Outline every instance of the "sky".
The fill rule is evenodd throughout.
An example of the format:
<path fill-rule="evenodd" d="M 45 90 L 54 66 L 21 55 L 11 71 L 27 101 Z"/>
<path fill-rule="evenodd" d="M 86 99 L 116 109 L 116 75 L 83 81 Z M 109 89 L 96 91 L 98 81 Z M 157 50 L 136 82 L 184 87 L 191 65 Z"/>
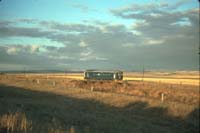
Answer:
<path fill-rule="evenodd" d="M 0 0 L 0 71 L 9 70 L 77 70 L 96 69 L 105 70 L 114 70 L 141 71 L 144 66 L 146 70 L 171 70 L 175 71 L 190 70 L 199 70 L 199 4 L 198 0 L 50 0 Z"/>

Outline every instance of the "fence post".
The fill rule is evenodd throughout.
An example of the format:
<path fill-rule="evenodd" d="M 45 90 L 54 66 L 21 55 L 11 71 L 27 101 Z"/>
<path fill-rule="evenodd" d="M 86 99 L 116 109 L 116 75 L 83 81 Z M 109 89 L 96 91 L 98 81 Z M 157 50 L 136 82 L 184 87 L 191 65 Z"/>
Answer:
<path fill-rule="evenodd" d="M 52 84 L 53 84 L 54 87 L 56 84 L 54 80 Z"/>
<path fill-rule="evenodd" d="M 93 91 L 94 87 L 92 85 L 91 87 L 91 91 Z"/>
<path fill-rule="evenodd" d="M 38 78 L 36 82 L 37 82 L 38 85 L 40 82 Z"/>
<path fill-rule="evenodd" d="M 161 100 L 163 103 L 164 99 L 164 93 L 161 93 Z"/>

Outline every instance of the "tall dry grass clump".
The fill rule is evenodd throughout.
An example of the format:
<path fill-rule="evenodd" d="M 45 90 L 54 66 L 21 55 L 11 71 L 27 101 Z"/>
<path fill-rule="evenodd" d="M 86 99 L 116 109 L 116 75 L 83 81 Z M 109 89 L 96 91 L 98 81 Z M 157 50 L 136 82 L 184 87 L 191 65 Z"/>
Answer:
<path fill-rule="evenodd" d="M 11 113 L 5 114 L 1 116 L 0 117 L 0 130 L 3 130 L 7 132 L 11 132 L 18 131 L 26 133 L 27 131 L 32 129 L 32 121 L 29 121 L 26 117 L 25 113 L 17 112 L 13 113 Z"/>

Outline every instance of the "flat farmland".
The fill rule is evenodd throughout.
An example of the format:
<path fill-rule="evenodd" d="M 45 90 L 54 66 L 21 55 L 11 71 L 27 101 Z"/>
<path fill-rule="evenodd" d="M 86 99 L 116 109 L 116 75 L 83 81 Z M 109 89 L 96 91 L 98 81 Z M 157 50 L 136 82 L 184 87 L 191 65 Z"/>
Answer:
<path fill-rule="evenodd" d="M 66 73 L 47 74 L 43 73 L 37 74 L 26 74 L 5 74 L 0 76 L 0 132 L 25 132 L 36 133 L 40 132 L 55 133 L 100 133 L 111 132 L 120 133 L 124 132 L 129 133 L 135 132 L 140 133 L 153 133 L 157 132 L 170 133 L 199 133 L 199 86 L 196 84 L 175 83 L 159 81 L 148 81 L 143 78 L 143 80 L 127 80 L 126 77 L 141 78 L 141 73 L 125 73 L 125 81 L 89 81 L 83 80 L 82 73 Z M 198 75 L 195 77 L 194 73 L 186 74 L 182 72 L 180 74 L 158 73 L 145 73 L 144 77 L 148 78 L 153 76 L 158 79 L 168 78 L 179 79 L 189 79 L 198 80 Z"/>
<path fill-rule="evenodd" d="M 142 81 L 140 80 L 155 82 L 159 82 L 171 84 L 177 84 L 194 85 L 199 86 L 199 73 L 198 71 L 194 71 L 190 72 L 184 71 L 180 72 L 181 71 L 177 72 L 144 72 L 144 76 L 143 73 L 133 72 L 125 73 L 124 76 L 124 80 L 135 80 Z"/>
<path fill-rule="evenodd" d="M 126 72 L 125 71 L 123 80 L 136 81 L 144 81 L 162 83 L 173 84 L 188 85 L 192 85 L 199 86 L 199 72 L 197 71 L 190 71 L 192 72 L 184 71 L 178 72 L 144 72 L 144 74 L 141 72 Z M 44 74 L 25 74 L 15 75 L 14 73 L 14 76 L 22 77 L 24 76 L 33 77 L 50 78 L 63 78 L 83 80 L 84 78 L 84 74 L 82 73 L 56 73 L 52 74 L 50 73 Z M 12 73 L 11 75 L 13 75 Z"/>

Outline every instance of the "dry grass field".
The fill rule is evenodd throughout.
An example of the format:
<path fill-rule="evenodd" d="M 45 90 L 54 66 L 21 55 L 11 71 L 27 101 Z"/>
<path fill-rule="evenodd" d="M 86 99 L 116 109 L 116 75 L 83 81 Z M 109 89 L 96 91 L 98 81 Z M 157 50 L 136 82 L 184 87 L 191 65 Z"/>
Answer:
<path fill-rule="evenodd" d="M 191 72 L 185 71 L 179 71 L 177 72 L 145 72 L 144 75 L 144 77 L 142 72 L 126 72 L 125 71 L 123 80 L 136 81 L 145 81 L 161 83 L 175 84 L 188 85 L 192 85 L 199 86 L 199 72 L 197 71 L 189 71 Z M 9 74 L 18 77 L 24 77 L 24 76 L 32 78 L 36 77 L 49 78 L 65 78 L 74 79 L 83 80 L 83 73 L 56 73 L 50 74 L 52 73 L 44 74 L 38 73 L 40 74 L 23 74 L 19 75 L 13 74 Z"/>
<path fill-rule="evenodd" d="M 153 82 L 159 82 L 173 84 L 179 84 L 190 85 L 194 85 L 199 86 L 199 72 L 197 71 L 189 71 L 191 72 L 185 71 L 179 71 L 177 72 L 145 72 L 144 74 L 144 78 L 142 73 L 134 72 L 130 73 L 125 73 L 125 77 L 124 80 L 136 80 L 140 81 L 141 80 Z"/>
<path fill-rule="evenodd" d="M 195 133 L 199 132 L 199 84 L 192 84 L 165 82 L 157 80 L 152 82 L 147 82 L 144 77 L 143 82 L 139 80 L 109 81 L 89 81 L 81 80 L 81 74 L 8 74 L 0 76 L 0 133 L 5 133 L 9 132 L 14 133 L 18 132 L 31 133 L 41 133 L 45 132 L 50 133 L 122 133 L 130 133 L 134 132 L 141 133 L 155 133 L 159 132 L 168 133 Z M 194 73 L 186 74 L 183 72 L 177 75 L 168 73 L 164 76 L 159 73 L 153 75 L 149 73 L 145 75 L 146 78 L 169 79 L 169 78 L 180 79 L 187 79 L 198 80 L 198 75 L 195 77 Z M 125 73 L 125 77 L 140 78 L 141 74 L 139 73 Z"/>

